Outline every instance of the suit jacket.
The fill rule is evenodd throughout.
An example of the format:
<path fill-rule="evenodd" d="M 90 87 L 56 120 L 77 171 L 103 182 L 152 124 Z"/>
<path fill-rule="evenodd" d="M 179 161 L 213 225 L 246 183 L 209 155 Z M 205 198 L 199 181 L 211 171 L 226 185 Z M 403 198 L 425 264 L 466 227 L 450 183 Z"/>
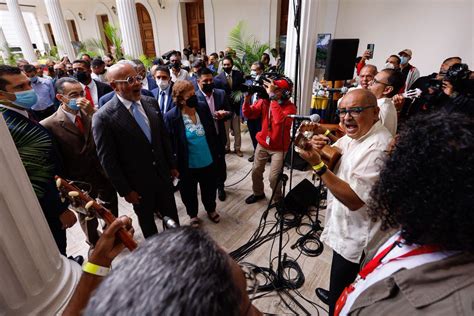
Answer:
<path fill-rule="evenodd" d="M 3 116 L 11 133 L 18 133 L 20 138 L 29 133 L 35 133 L 37 136 L 47 140 L 47 146 L 41 148 L 42 155 L 36 159 L 36 163 L 45 167 L 49 166 L 53 167 L 42 170 L 48 172 L 49 181 L 43 182 L 37 182 L 31 178 L 32 169 L 36 166 L 25 165 L 25 161 L 22 161 L 24 165 L 31 182 L 41 186 L 44 192 L 41 196 L 35 191 L 44 214 L 54 235 L 54 229 L 52 223 L 59 220 L 59 215 L 66 211 L 67 207 L 67 203 L 61 201 L 56 186 L 54 178 L 55 175 L 61 175 L 61 165 L 60 160 L 57 154 L 57 150 L 50 134 L 44 127 L 37 123 L 30 120 L 24 116 L 14 111 L 4 108 L 0 108 L 0 112 Z M 21 157 L 23 144 L 15 143 Z"/>
<path fill-rule="evenodd" d="M 226 111 L 232 111 L 230 103 L 228 98 L 224 90 L 215 88 L 213 92 L 215 111 L 223 110 Z M 219 150 L 223 152 L 225 151 L 225 145 L 227 141 L 225 129 L 225 123 L 224 125 L 225 120 L 230 119 L 228 118 L 222 119 L 217 121 L 218 131 L 217 130 L 220 143 Z M 199 88 L 196 92 L 198 102 L 209 108 L 206 98 L 202 91 Z"/>
<path fill-rule="evenodd" d="M 170 82 L 169 94 L 168 97 L 166 111 L 167 112 L 169 111 L 176 106 L 176 105 L 173 100 L 172 97 L 173 82 Z M 160 90 L 159 87 L 157 87 L 151 91 L 152 94 L 155 99 L 159 102 L 159 94 Z M 166 113 L 162 113 L 164 117 L 164 115 Z"/>
<path fill-rule="evenodd" d="M 108 93 L 113 91 L 113 90 L 110 85 L 103 83 L 97 80 L 95 80 L 93 79 L 96 84 L 97 88 L 98 98 L 99 101 L 100 99 L 100 98 Z"/>
<path fill-rule="evenodd" d="M 116 94 L 114 90 L 112 90 L 112 91 L 104 95 L 99 99 L 99 103 L 98 107 L 100 108 L 101 107 L 111 100 L 115 95 Z M 153 97 L 153 94 L 149 91 L 145 89 L 141 89 L 141 95 L 144 96 Z"/>
<path fill-rule="evenodd" d="M 231 96 L 232 92 L 236 91 L 240 91 L 241 86 L 245 81 L 242 72 L 236 70 L 232 70 L 231 74 L 232 78 L 232 87 L 229 86 L 227 80 L 225 72 L 222 72 L 214 78 L 215 87 L 221 89 L 225 90 L 226 93 L 229 98 L 233 112 L 237 115 L 240 115 L 240 111 L 241 101 L 235 102 Z"/>
<path fill-rule="evenodd" d="M 173 158 L 176 162 L 180 174 L 180 178 L 187 175 L 189 168 L 189 158 L 187 140 L 185 133 L 185 126 L 182 117 L 181 111 L 179 107 L 175 107 L 166 113 L 164 117 L 166 128 L 170 136 L 173 153 Z M 219 151 L 220 142 L 218 138 L 214 124 L 214 120 L 209 109 L 205 104 L 201 103 L 196 107 L 196 111 L 204 128 L 207 142 L 214 162 L 223 157 L 223 152 Z"/>
<path fill-rule="evenodd" d="M 170 169 L 175 168 L 169 136 L 165 128 L 162 116 L 158 108 L 157 102 L 154 98 L 142 96 L 140 100 L 148 118 L 150 125 L 152 137 L 152 142 L 150 143 L 134 118 L 117 96 L 115 96 L 95 113 L 92 120 L 92 129 L 99 159 L 108 177 L 120 195 L 124 196 L 132 191 L 136 191 L 143 197 L 155 194 L 163 186 L 170 186 Z"/>
<path fill-rule="evenodd" d="M 154 89 L 158 88 L 156 81 L 151 75 L 147 75 L 146 77 L 148 84 L 148 91 L 152 91 Z"/>
<path fill-rule="evenodd" d="M 111 190 L 111 185 L 104 172 L 98 158 L 91 128 L 92 118 L 83 111 L 80 111 L 81 118 L 84 126 L 85 134 L 81 134 L 79 130 L 76 126 L 67 116 L 60 107 L 54 114 L 39 123 L 48 129 L 55 139 L 59 151 L 62 157 L 63 167 L 63 173 L 66 178 L 90 183 L 94 192 L 98 190 Z"/>

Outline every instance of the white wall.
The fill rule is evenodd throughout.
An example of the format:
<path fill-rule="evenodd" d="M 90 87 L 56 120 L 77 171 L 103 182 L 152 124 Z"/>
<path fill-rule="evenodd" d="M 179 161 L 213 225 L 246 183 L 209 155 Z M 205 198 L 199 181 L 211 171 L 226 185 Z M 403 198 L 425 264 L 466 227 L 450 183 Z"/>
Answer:
<path fill-rule="evenodd" d="M 369 62 L 381 67 L 389 55 L 396 54 L 407 47 L 413 51 L 412 64 L 419 68 L 422 74 L 429 74 L 438 70 L 441 63 L 446 57 L 459 56 L 473 68 L 474 66 L 473 35 L 474 1 L 470 0 L 365 0 L 339 0 L 335 38 L 360 38 L 359 49 L 360 56 L 370 42 L 375 44 L 375 52 L 374 59 Z"/>

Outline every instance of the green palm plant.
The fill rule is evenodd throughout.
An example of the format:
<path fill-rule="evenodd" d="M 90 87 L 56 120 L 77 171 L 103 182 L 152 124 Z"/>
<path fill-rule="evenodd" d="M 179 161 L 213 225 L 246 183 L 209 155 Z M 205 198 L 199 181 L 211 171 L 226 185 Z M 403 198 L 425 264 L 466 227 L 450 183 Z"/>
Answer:
<path fill-rule="evenodd" d="M 109 23 L 105 23 L 104 27 L 104 31 L 105 35 L 113 45 L 113 54 L 115 59 L 118 60 L 122 58 L 123 58 L 122 44 L 122 40 L 120 36 L 119 35 L 118 28 Z"/>
<path fill-rule="evenodd" d="M 88 39 L 84 41 L 84 42 L 81 46 L 80 51 L 79 49 L 79 54 L 85 53 L 89 54 L 93 58 L 97 56 L 104 56 L 105 54 L 105 46 L 102 40 L 92 39 Z"/>
<path fill-rule="evenodd" d="M 40 198 L 45 194 L 44 184 L 51 180 L 54 175 L 54 166 L 48 159 L 52 144 L 50 138 L 38 128 L 27 130 L 28 126 L 28 122 L 19 121 L 13 118 L 14 119 L 7 119 L 6 123 L 9 128 L 12 137 L 14 141 L 24 166 L 34 190 L 38 198 Z"/>

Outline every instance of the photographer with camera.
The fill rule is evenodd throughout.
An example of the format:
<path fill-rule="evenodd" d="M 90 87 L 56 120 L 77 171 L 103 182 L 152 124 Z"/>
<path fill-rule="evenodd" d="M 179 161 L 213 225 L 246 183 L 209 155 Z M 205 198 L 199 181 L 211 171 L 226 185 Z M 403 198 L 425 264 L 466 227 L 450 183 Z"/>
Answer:
<path fill-rule="evenodd" d="M 248 205 L 265 198 L 264 190 L 263 175 L 267 161 L 271 156 L 271 164 L 269 176 L 270 185 L 274 193 L 274 202 L 278 202 L 282 198 L 281 187 L 281 183 L 278 183 L 278 177 L 284 161 L 285 154 L 288 149 L 290 141 L 290 131 L 292 119 L 286 118 L 290 115 L 296 113 L 296 107 L 290 100 L 293 84 L 289 78 L 283 77 L 275 77 L 277 78 L 265 80 L 263 84 L 270 99 L 260 99 L 251 105 L 252 91 L 247 92 L 244 101 L 242 110 L 244 116 L 250 119 L 254 119 L 261 118 L 262 126 L 261 131 L 257 133 L 256 138 L 258 142 L 255 152 L 252 174 L 252 186 L 253 194 L 248 197 L 245 201 Z"/>
<path fill-rule="evenodd" d="M 179 80 L 189 80 L 189 75 L 187 70 L 181 68 L 181 60 L 180 56 L 177 52 L 173 52 L 170 57 L 169 60 L 169 65 L 171 72 L 171 79 L 174 83 L 175 82 Z"/>
<path fill-rule="evenodd" d="M 445 103 L 441 105 L 441 108 L 449 114 L 456 112 L 466 114 L 472 116 L 474 113 L 474 80 L 470 80 L 471 72 L 466 64 L 457 63 L 450 67 L 441 84 L 442 93 L 448 97 L 448 99 Z"/>

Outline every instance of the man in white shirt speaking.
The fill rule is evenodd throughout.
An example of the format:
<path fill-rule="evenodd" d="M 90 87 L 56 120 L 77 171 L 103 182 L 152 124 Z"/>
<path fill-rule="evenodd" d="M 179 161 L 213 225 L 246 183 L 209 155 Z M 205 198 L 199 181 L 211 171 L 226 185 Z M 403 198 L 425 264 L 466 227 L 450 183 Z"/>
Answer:
<path fill-rule="evenodd" d="M 392 138 L 390 132 L 384 127 L 379 119 L 379 109 L 376 98 L 370 91 L 363 89 L 356 89 L 345 95 L 338 107 L 337 111 L 346 135 L 335 142 L 333 146 L 341 152 L 342 156 L 334 171 L 328 170 L 321 158 L 319 151 L 326 144 L 329 139 L 322 135 L 314 136 L 310 143 L 312 148 L 305 150 L 300 150 L 300 155 L 311 164 L 328 189 L 328 204 L 326 218 L 326 223 L 321 239 L 333 249 L 329 291 L 318 288 L 316 292 L 319 298 L 329 305 L 329 315 L 333 315 L 335 303 L 345 287 L 353 281 L 358 273 L 363 255 L 369 243 L 383 237 L 380 233 L 380 223 L 371 221 L 368 215 L 366 206 L 372 186 L 378 178 L 385 152 Z"/>

